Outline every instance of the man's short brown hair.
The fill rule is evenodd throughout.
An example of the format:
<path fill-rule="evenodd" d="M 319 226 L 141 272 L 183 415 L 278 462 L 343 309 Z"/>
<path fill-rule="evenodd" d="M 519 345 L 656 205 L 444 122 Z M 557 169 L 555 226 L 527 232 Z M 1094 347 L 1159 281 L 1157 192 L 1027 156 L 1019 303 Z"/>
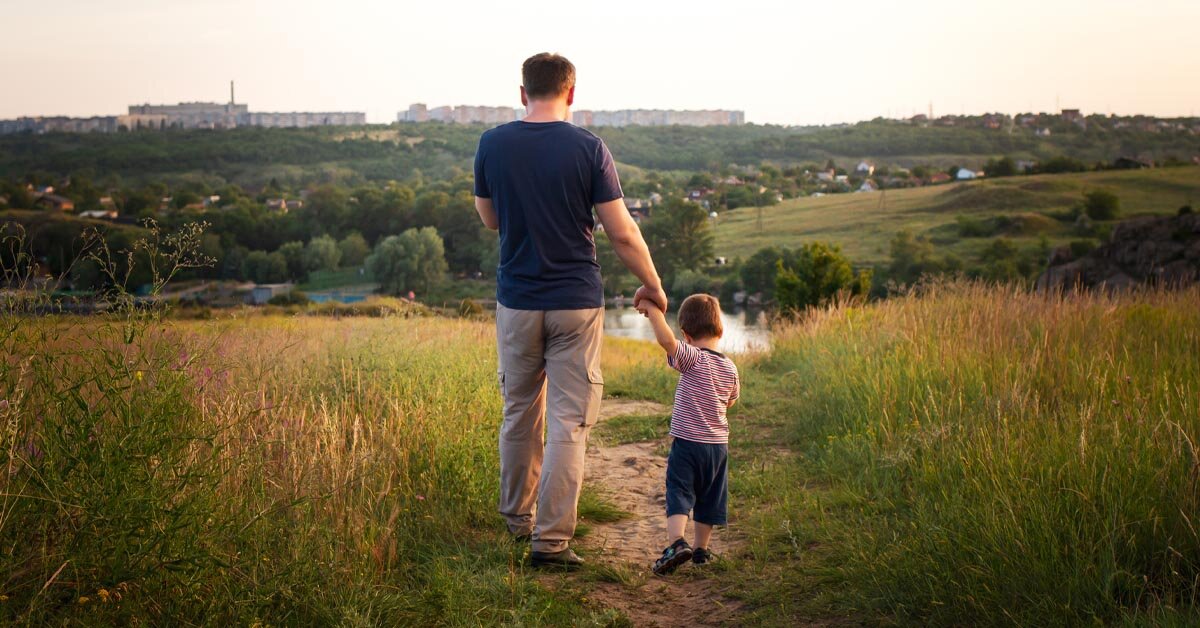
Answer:
<path fill-rule="evenodd" d="M 522 74 L 523 84 L 527 97 L 534 99 L 559 97 L 575 86 L 575 67 L 568 59 L 555 53 L 539 53 L 525 60 L 522 67 Z"/>
<path fill-rule="evenodd" d="M 723 335 L 723 327 L 720 314 L 720 304 L 716 298 L 707 294 L 695 294 L 686 298 L 681 305 L 678 314 L 678 323 L 681 330 L 690 337 L 694 339 L 719 338 Z"/>

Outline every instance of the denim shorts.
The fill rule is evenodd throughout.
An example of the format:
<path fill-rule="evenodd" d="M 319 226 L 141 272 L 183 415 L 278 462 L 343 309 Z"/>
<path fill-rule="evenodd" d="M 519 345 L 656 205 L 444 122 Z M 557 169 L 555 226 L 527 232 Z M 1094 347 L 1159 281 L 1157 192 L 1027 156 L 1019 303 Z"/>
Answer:
<path fill-rule="evenodd" d="M 675 438 L 668 458 L 666 477 L 666 493 L 667 515 L 691 515 L 695 522 L 711 525 L 725 525 L 727 521 L 728 482 L 727 477 L 728 448 L 726 444 L 706 444 Z"/>

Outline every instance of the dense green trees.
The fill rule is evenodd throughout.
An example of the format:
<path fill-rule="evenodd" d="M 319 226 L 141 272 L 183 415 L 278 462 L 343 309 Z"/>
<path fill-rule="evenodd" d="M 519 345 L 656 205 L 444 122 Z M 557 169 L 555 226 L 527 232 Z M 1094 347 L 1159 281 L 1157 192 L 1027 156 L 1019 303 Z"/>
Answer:
<path fill-rule="evenodd" d="M 333 271 L 338 269 L 342 254 L 337 241 L 332 236 L 324 235 L 312 239 L 305 248 L 304 259 L 307 272 L 320 271 Z"/>
<path fill-rule="evenodd" d="M 358 231 L 352 231 L 337 244 L 340 251 L 340 264 L 345 267 L 356 267 L 362 265 L 366 258 L 371 253 L 370 248 L 364 237 Z"/>
<path fill-rule="evenodd" d="M 643 224 L 642 230 L 660 275 L 664 278 L 664 285 L 670 288 L 677 274 L 684 270 L 701 271 L 713 262 L 714 238 L 710 219 L 706 211 L 696 203 L 676 198 L 671 200 L 661 208 L 656 208 L 653 217 Z"/>
<path fill-rule="evenodd" d="M 447 270 L 443 242 L 436 230 L 430 227 L 408 229 L 399 235 L 383 238 L 367 261 L 367 267 L 386 292 L 393 294 L 401 294 L 411 290 L 426 292 L 440 282 Z"/>
<path fill-rule="evenodd" d="M 246 257 L 244 263 L 244 273 L 247 279 L 260 283 L 282 283 L 288 281 L 288 266 L 285 257 L 279 252 L 268 253 L 263 251 L 252 251 Z"/>
<path fill-rule="evenodd" d="M 872 271 L 865 269 L 854 272 L 848 259 L 842 255 L 839 247 L 819 242 L 813 242 L 799 248 L 794 254 L 792 263 L 786 266 L 782 258 L 776 262 L 777 269 L 775 293 L 776 301 L 782 312 L 793 313 L 828 303 L 837 297 L 865 297 L 870 290 Z"/>

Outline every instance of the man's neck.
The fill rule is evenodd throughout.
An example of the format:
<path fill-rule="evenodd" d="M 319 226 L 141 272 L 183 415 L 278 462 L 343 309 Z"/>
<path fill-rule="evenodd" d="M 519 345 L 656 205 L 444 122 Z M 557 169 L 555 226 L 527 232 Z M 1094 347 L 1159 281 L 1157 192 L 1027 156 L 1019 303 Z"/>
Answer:
<path fill-rule="evenodd" d="M 554 101 L 530 101 L 527 106 L 527 113 L 522 121 L 535 123 L 548 122 L 555 122 L 568 121 L 570 116 L 570 110 L 564 99 Z"/>

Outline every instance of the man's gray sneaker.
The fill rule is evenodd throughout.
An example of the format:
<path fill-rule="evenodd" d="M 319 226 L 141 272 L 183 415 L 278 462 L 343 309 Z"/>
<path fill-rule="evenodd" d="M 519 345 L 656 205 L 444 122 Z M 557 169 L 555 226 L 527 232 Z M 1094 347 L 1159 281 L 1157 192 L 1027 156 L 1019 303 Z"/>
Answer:
<path fill-rule="evenodd" d="M 575 568 L 583 565 L 584 561 L 569 548 L 558 552 L 547 552 L 531 551 L 530 556 L 530 562 L 533 567 L 554 566 L 558 567 Z"/>

